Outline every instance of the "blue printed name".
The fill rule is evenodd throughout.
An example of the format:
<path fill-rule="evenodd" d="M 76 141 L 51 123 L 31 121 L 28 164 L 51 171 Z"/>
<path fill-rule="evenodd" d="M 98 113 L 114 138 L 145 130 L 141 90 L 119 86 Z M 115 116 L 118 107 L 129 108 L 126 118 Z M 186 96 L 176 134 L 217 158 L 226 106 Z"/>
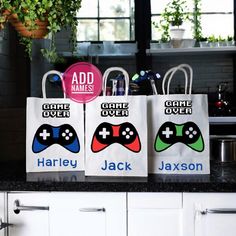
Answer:
<path fill-rule="evenodd" d="M 119 163 L 113 162 L 109 162 L 106 160 L 105 160 L 101 168 L 101 170 L 105 171 L 107 170 L 114 171 L 118 170 L 116 171 L 130 171 L 132 170 L 131 165 L 131 163 L 125 162 L 117 162 Z"/>
<path fill-rule="evenodd" d="M 76 160 L 71 160 L 59 158 L 49 158 L 51 159 L 43 158 L 39 158 L 38 157 L 37 162 L 38 167 L 69 167 L 67 166 L 74 168 L 74 169 L 77 168 L 78 164 L 78 161 Z"/>
<path fill-rule="evenodd" d="M 202 163 L 167 163 L 169 162 L 165 163 L 163 160 L 161 163 L 161 164 L 158 169 L 160 170 L 173 171 L 201 171 L 203 170 L 203 166 Z"/>

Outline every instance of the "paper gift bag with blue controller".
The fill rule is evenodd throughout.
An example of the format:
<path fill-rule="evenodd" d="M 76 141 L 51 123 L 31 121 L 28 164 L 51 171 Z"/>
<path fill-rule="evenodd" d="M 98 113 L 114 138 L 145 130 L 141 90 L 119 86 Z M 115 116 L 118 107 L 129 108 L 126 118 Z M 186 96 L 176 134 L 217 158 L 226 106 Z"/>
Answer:
<path fill-rule="evenodd" d="M 148 134 L 149 138 L 149 173 L 178 174 L 209 174 L 209 133 L 208 110 L 208 106 L 207 95 L 199 94 L 191 94 L 193 73 L 192 68 L 186 64 L 182 64 L 169 70 L 165 75 L 162 86 L 163 95 L 154 95 L 148 97 L 148 118 L 149 130 Z M 185 94 L 169 94 L 171 80 L 177 71 L 179 71 L 184 74 L 185 80 Z M 165 86 L 167 82 L 167 95 Z"/>
<path fill-rule="evenodd" d="M 27 120 L 26 151 L 26 168 L 27 172 L 59 171 L 75 171 L 84 170 L 84 117 L 83 104 L 80 104 L 68 99 L 64 92 L 64 98 L 46 98 L 46 80 L 49 75 L 52 74 L 59 76 L 62 82 L 62 86 L 64 86 L 62 75 L 56 71 L 50 71 L 45 74 L 42 80 L 42 90 L 43 98 L 37 98 L 31 97 L 27 98 Z"/>
<path fill-rule="evenodd" d="M 104 176 L 147 176 L 147 135 L 146 96 L 128 96 L 129 78 L 128 73 L 123 69 L 119 67 L 114 67 L 105 71 L 103 78 L 103 96 L 98 97 L 93 101 L 86 104 L 86 157 L 85 174 L 89 176 L 95 175 Z M 125 82 L 125 96 L 105 96 L 106 87 L 108 76 L 113 71 L 118 71 L 124 74 Z"/>

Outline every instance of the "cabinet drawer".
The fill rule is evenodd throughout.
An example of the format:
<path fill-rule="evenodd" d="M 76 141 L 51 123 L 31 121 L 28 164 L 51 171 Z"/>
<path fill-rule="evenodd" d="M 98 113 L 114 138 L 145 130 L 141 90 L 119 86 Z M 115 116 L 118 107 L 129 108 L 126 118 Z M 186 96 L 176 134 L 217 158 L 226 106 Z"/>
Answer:
<path fill-rule="evenodd" d="M 163 209 L 177 209 L 182 208 L 182 193 L 128 193 L 128 209 L 156 209 L 154 208 Z"/>

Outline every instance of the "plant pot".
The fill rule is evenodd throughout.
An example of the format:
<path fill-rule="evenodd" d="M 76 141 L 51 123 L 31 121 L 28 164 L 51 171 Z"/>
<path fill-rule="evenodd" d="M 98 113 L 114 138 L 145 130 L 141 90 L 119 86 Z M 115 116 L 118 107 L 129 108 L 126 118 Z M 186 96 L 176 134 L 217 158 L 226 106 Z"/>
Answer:
<path fill-rule="evenodd" d="M 170 35 L 171 39 L 178 40 L 184 39 L 183 38 L 185 32 L 185 29 L 181 28 L 173 28 L 171 29 L 170 30 Z"/>
<path fill-rule="evenodd" d="M 35 21 L 37 29 L 28 29 L 23 23 L 19 21 L 18 16 L 15 14 L 11 14 L 8 18 L 9 21 L 13 26 L 19 33 L 21 35 L 28 38 L 41 39 L 45 37 L 47 35 L 48 31 L 47 27 L 48 25 L 48 21 L 43 21 L 37 20 Z"/>
<path fill-rule="evenodd" d="M 7 10 L 2 10 L 4 11 L 0 11 L 0 14 L 3 19 L 2 20 L 0 23 L 0 30 L 3 30 L 5 26 L 6 22 L 7 23 L 9 15 L 10 15 L 10 12 Z"/>

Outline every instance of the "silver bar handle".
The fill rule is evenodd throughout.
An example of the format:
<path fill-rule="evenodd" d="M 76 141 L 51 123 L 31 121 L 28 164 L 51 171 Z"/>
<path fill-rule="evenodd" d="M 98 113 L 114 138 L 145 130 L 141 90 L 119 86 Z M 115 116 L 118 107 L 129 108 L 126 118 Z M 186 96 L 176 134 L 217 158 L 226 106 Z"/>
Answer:
<path fill-rule="evenodd" d="M 20 201 L 19 200 L 15 200 L 14 203 L 13 212 L 14 210 L 15 214 L 19 214 L 21 210 L 22 211 L 28 211 L 43 210 L 47 210 L 47 211 L 49 210 L 49 206 L 28 206 L 20 205 Z"/>
<path fill-rule="evenodd" d="M 14 224 L 6 223 L 2 222 L 2 218 L 0 218 L 0 230 L 1 230 L 8 227 L 13 225 Z"/>
<path fill-rule="evenodd" d="M 202 211 L 199 212 L 203 215 L 210 214 L 236 214 L 236 208 L 213 208 L 211 209 L 206 209 Z"/>
<path fill-rule="evenodd" d="M 107 210 L 104 208 L 80 208 L 79 211 L 82 212 L 104 212 Z"/>

